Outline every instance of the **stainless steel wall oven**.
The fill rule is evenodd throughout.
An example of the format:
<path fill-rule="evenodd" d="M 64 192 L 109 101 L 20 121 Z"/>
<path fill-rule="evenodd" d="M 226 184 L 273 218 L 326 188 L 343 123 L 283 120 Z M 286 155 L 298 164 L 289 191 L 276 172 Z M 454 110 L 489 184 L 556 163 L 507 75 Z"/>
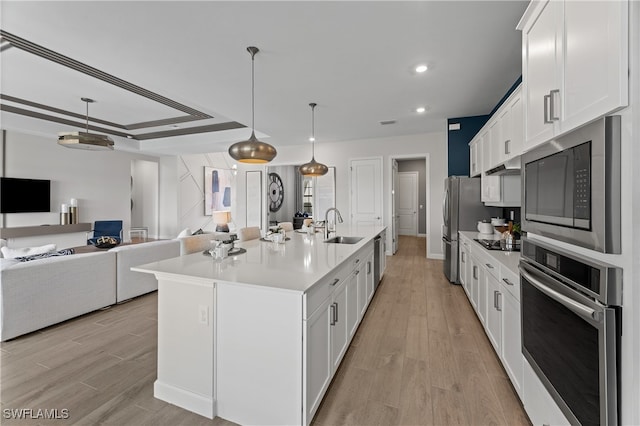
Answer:
<path fill-rule="evenodd" d="M 522 156 L 522 191 L 523 197 L 522 230 L 560 240 L 598 251 L 617 254 L 621 252 L 620 219 L 621 198 L 620 185 L 620 116 L 611 116 L 597 120 L 551 142 Z"/>
<path fill-rule="evenodd" d="M 529 238 L 523 240 L 520 260 L 522 317 L 522 344 L 523 354 L 560 408 L 572 424 L 591 425 L 615 425 L 619 423 L 619 362 L 621 326 L 622 269 L 577 255 Z"/>

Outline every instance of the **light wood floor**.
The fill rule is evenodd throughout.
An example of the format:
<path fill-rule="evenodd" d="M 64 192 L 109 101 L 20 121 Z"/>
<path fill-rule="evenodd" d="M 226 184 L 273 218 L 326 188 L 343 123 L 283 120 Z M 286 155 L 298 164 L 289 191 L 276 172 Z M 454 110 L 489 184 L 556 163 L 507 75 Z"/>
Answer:
<path fill-rule="evenodd" d="M 314 420 L 315 425 L 492 425 L 529 425 L 528 419 L 460 286 L 451 286 L 443 277 L 442 262 L 425 259 L 425 238 L 401 237 L 398 254 L 388 259 L 385 276 Z M 153 383 L 156 377 L 157 317 L 157 295 L 150 294 L 121 305 L 97 312 L 0 344 L 0 424 L 165 425 L 225 425 L 230 423 L 218 418 L 210 420 L 153 398 Z M 70 417 L 65 420 L 10 420 L 5 417 L 6 409 L 67 409 Z"/>

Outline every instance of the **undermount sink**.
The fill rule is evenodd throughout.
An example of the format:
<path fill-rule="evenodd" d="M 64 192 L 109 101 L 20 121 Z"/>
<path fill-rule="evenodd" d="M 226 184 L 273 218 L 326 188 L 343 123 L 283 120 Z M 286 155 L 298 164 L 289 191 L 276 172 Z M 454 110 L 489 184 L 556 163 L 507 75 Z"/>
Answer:
<path fill-rule="evenodd" d="M 362 237 L 357 237 L 341 236 L 337 236 L 332 238 L 331 238 L 324 241 L 326 243 L 347 244 L 354 244 L 362 240 L 364 238 Z"/>

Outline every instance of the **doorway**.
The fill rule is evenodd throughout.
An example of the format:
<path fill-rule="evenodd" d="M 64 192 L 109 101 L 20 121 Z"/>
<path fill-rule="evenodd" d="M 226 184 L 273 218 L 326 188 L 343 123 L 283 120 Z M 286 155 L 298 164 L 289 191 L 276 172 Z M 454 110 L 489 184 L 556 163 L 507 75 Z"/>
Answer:
<path fill-rule="evenodd" d="M 396 211 L 398 219 L 398 234 L 402 235 L 417 236 L 418 232 L 418 182 L 419 174 L 417 171 L 403 172 L 398 171 L 398 193 Z"/>
<path fill-rule="evenodd" d="M 432 228 L 440 226 L 436 224 L 430 224 L 429 220 L 432 215 L 430 212 L 429 163 L 430 159 L 429 154 L 408 154 L 408 155 L 390 156 L 390 166 L 392 173 L 392 187 L 391 189 L 393 201 L 389 207 L 390 211 L 390 215 L 395 219 L 391 221 L 392 231 L 392 235 L 398 235 L 406 232 L 406 235 L 411 235 L 425 237 L 426 252 L 428 258 L 428 239 L 430 234 L 436 234 L 438 231 Z M 403 173 L 410 173 L 408 172 L 417 173 L 417 203 L 414 204 L 416 213 L 417 231 L 405 231 L 406 225 L 402 224 L 400 206 L 406 202 L 402 200 L 400 177 Z M 414 210 L 410 210 L 412 216 Z"/>

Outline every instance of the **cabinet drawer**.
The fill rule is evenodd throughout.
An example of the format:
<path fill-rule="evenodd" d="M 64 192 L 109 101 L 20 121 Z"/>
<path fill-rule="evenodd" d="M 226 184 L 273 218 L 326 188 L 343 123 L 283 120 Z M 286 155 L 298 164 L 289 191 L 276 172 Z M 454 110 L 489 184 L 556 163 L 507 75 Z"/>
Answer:
<path fill-rule="evenodd" d="M 500 263 L 494 259 L 490 256 L 487 256 L 480 259 L 482 263 L 482 266 L 495 280 L 500 281 Z"/>
<path fill-rule="evenodd" d="M 500 269 L 500 281 L 504 288 L 519 302 L 520 300 L 520 279 L 519 274 L 517 274 L 507 267 L 501 264 Z"/>
<path fill-rule="evenodd" d="M 342 266 L 331 275 L 315 285 L 304 294 L 303 315 L 304 319 L 308 319 L 323 302 L 328 297 L 333 293 L 334 289 L 338 287 L 348 276 L 352 269 L 351 265 L 355 260 L 355 258 Z M 360 262 L 365 261 L 361 259 Z"/>

